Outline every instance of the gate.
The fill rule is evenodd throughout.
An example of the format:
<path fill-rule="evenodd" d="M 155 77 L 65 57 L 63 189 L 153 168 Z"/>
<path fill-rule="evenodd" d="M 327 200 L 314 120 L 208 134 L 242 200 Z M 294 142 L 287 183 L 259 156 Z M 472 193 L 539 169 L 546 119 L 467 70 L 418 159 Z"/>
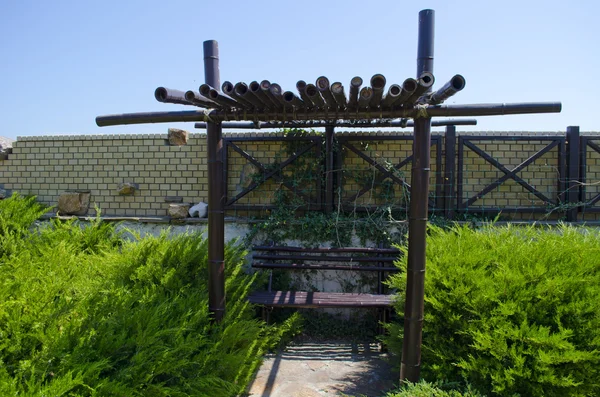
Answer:
<path fill-rule="evenodd" d="M 550 208 L 559 207 L 564 200 L 566 168 L 564 136 L 476 136 L 460 135 L 458 140 L 457 207 L 459 212 L 497 213 L 498 211 L 520 213 L 545 213 Z M 502 162 L 491 154 L 499 152 Z M 486 196 L 494 205 L 486 205 Z M 478 181 L 470 186 L 464 181 Z"/>

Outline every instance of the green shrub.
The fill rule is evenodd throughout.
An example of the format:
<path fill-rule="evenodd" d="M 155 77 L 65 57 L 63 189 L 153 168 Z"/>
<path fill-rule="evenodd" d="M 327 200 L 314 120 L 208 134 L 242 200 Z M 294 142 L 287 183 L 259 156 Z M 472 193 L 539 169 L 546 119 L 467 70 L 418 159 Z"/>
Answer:
<path fill-rule="evenodd" d="M 456 226 L 449 230 L 432 227 L 428 238 L 425 309 L 422 359 L 424 379 L 457 382 L 466 380 L 483 394 L 506 396 L 599 396 L 600 389 L 600 237 L 597 231 L 564 226 L 553 229 L 502 227 L 487 226 L 480 230 Z M 400 354 L 403 330 L 399 323 L 390 327 L 389 349 Z M 392 278 L 390 284 L 404 294 L 406 276 L 404 272 Z M 405 303 L 401 300 L 396 303 L 397 312 L 403 313 Z M 406 254 L 398 266 L 406 270 Z"/>
<path fill-rule="evenodd" d="M 28 228 L 43 214 L 49 209 L 35 201 L 35 197 L 23 197 L 15 193 L 8 198 L 0 201 L 0 258 L 11 255 L 19 251 L 22 244 L 22 237 L 28 232 Z"/>
<path fill-rule="evenodd" d="M 207 241 L 199 235 L 191 234 L 169 238 L 167 234 L 128 241 L 121 239 L 112 226 L 96 220 L 86 227 L 75 221 L 63 223 L 58 221 L 38 230 L 28 231 L 27 225 L 23 225 L 21 238 L 8 240 L 0 236 L 10 247 L 18 243 L 19 249 L 0 259 L 0 395 L 63 396 L 234 396 L 245 388 L 266 350 L 274 347 L 287 332 L 296 328 L 294 317 L 281 326 L 268 326 L 254 318 L 254 309 L 247 303 L 246 296 L 257 280 L 241 271 L 245 253 L 239 246 L 228 244 L 226 248 L 226 268 L 227 316 L 219 326 L 211 323 L 207 307 Z M 27 202 L 25 212 L 35 207 L 33 202 Z M 0 202 L 0 213 L 5 210 L 4 202 Z"/>
<path fill-rule="evenodd" d="M 90 254 L 99 253 L 105 250 L 110 250 L 121 245 L 122 241 L 122 232 L 116 232 L 114 223 L 102 222 L 98 209 L 98 216 L 83 224 L 75 218 L 67 220 L 53 219 L 47 222 L 38 232 L 36 236 L 36 246 L 44 247 L 48 243 L 52 245 L 52 241 L 61 241 L 67 244 L 74 252 L 78 252 Z"/>
<path fill-rule="evenodd" d="M 407 383 L 397 391 L 388 393 L 385 397 L 484 397 L 469 387 L 460 390 L 456 390 L 456 385 L 446 385 L 433 384 L 426 382 L 422 382 L 414 384 Z"/>
<path fill-rule="evenodd" d="M 8 198 L 0 201 L 0 235 L 4 237 L 9 234 L 16 232 L 23 233 L 43 214 L 48 211 L 48 208 L 37 202 L 34 197 L 23 197 L 16 193 Z"/>

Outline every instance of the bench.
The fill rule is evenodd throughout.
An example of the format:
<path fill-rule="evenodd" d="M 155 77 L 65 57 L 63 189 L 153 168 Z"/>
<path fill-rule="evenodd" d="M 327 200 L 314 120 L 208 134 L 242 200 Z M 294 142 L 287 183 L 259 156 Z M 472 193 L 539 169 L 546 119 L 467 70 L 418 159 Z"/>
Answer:
<path fill-rule="evenodd" d="M 393 264 L 400 254 L 399 249 L 389 248 L 310 248 L 279 246 L 254 246 L 252 267 L 256 269 L 267 269 L 271 271 L 267 291 L 257 291 L 250 294 L 248 298 L 251 303 L 263 306 L 263 318 L 268 321 L 270 309 L 277 307 L 312 308 L 375 308 L 380 309 L 380 318 L 381 322 L 387 322 L 389 317 L 389 311 L 393 303 L 393 295 L 385 294 L 386 288 L 384 282 L 387 274 L 399 271 Z M 323 270 L 373 272 L 378 273 L 377 289 L 376 293 L 307 292 L 303 291 L 272 291 L 272 273 L 273 269 L 295 270 Z"/>

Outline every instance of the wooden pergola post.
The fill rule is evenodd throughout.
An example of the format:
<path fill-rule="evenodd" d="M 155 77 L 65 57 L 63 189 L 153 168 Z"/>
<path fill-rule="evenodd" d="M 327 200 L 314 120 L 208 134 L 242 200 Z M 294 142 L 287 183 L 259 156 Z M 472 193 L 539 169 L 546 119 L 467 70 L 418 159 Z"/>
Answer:
<path fill-rule="evenodd" d="M 431 117 L 419 117 L 415 119 L 413 149 L 412 185 L 409 214 L 409 228 L 407 282 L 404 318 L 404 334 L 400 376 L 401 381 L 418 382 L 420 375 L 422 334 L 424 307 L 424 291 L 426 252 L 426 238 L 428 214 L 428 201 L 430 161 Z M 434 34 L 434 10 L 424 10 L 419 13 L 418 55 L 417 64 L 417 78 L 424 72 L 433 72 Z"/>
<path fill-rule="evenodd" d="M 223 173 L 223 142 L 221 121 L 215 122 L 207 121 L 208 182 L 208 239 L 209 311 L 217 323 L 221 322 L 225 314 L 225 298 L 224 251 L 224 189 L 222 177 Z M 216 40 L 208 40 L 203 43 L 204 54 L 205 82 L 212 87 L 216 88 L 220 87 L 220 82 L 218 44 Z"/>

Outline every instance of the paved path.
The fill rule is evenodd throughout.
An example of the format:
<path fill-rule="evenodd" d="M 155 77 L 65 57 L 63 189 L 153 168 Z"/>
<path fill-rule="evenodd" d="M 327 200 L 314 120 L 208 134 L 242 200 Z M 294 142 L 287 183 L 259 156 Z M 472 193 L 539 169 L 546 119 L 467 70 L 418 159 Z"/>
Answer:
<path fill-rule="evenodd" d="M 355 396 L 382 397 L 384 393 L 392 388 L 399 375 L 382 359 L 387 356 L 378 352 L 377 344 L 364 344 L 354 345 L 350 343 L 338 342 L 328 342 L 324 343 L 301 343 L 289 345 L 284 351 L 267 357 L 262 365 L 249 389 L 249 397 L 304 397 L 339 396 L 344 395 Z"/>

